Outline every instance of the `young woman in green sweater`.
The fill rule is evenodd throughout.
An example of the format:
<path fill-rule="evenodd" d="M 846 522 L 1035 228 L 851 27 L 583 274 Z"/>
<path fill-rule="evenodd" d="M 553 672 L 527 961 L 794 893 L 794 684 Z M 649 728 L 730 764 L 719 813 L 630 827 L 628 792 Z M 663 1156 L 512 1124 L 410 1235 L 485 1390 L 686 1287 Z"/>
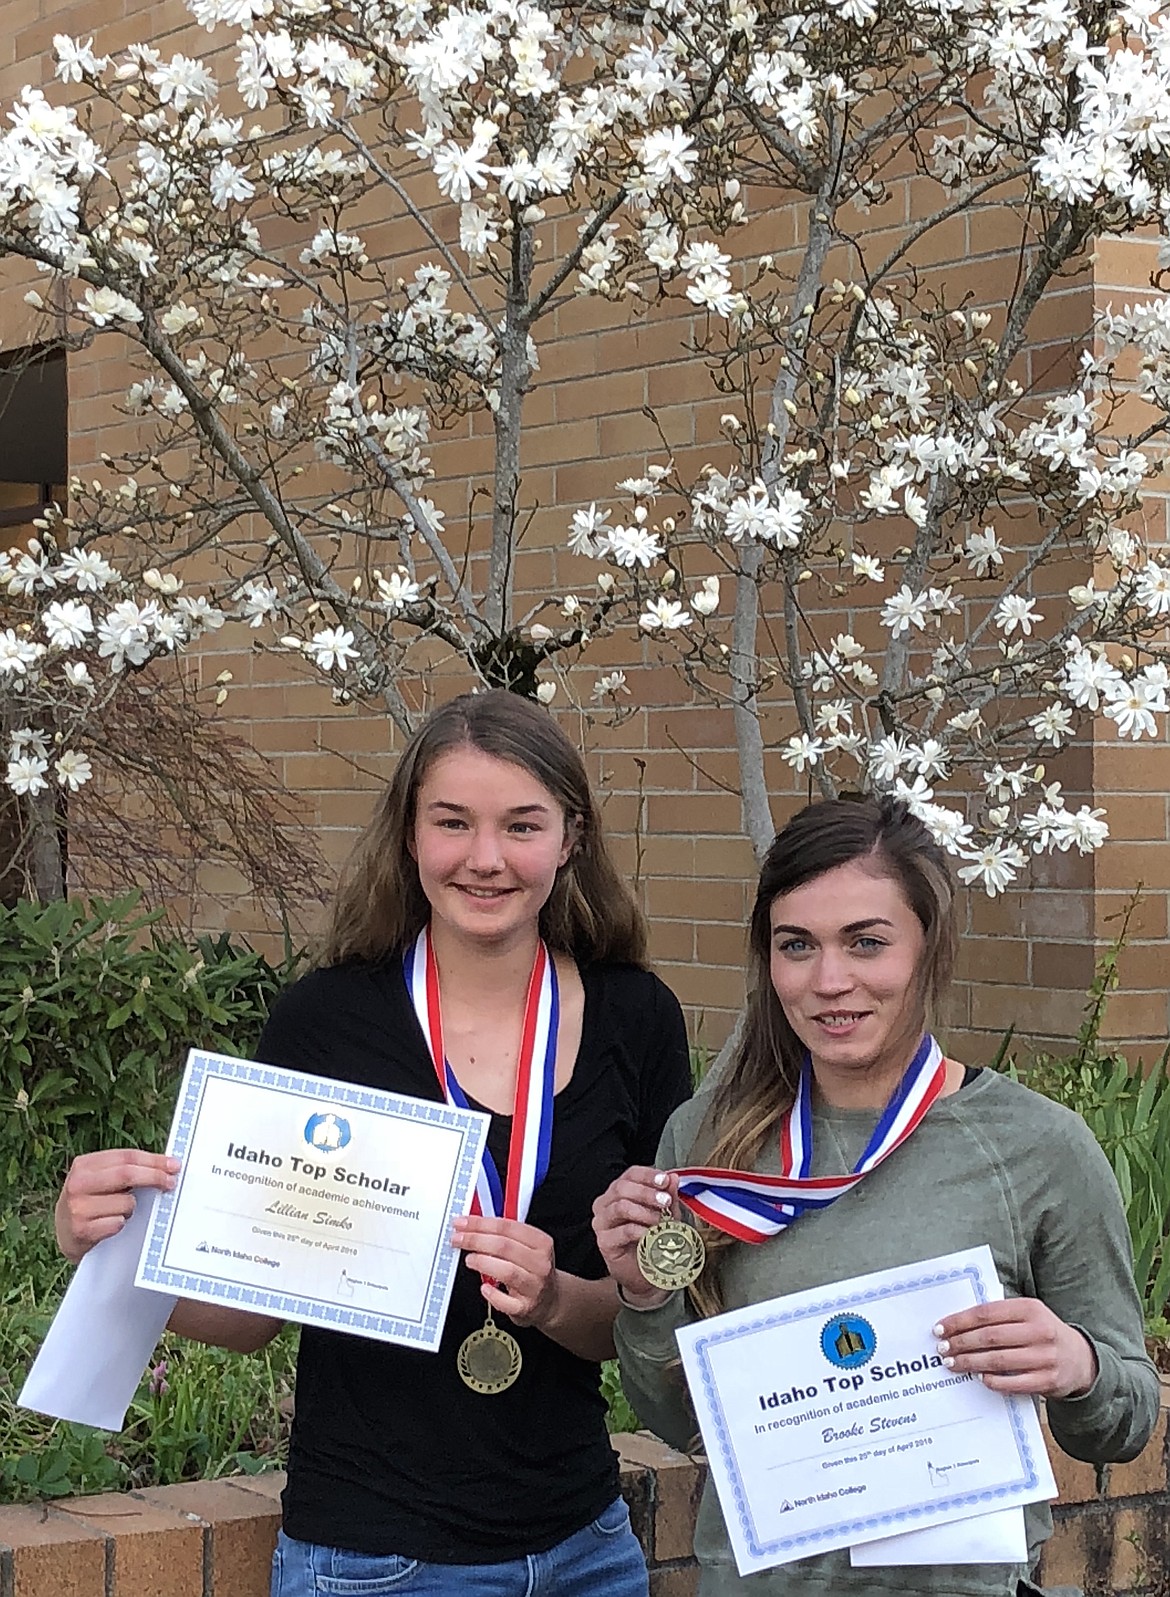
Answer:
<path fill-rule="evenodd" d="M 952 883 L 945 857 L 921 822 L 893 800 L 811 804 L 779 833 L 763 865 L 750 931 L 751 990 L 741 1040 L 725 1072 L 670 1118 L 654 1168 L 633 1168 L 611 1184 L 594 1206 L 599 1246 L 625 1305 L 616 1330 L 626 1391 L 642 1419 L 676 1447 L 693 1445 L 697 1429 L 678 1361 L 675 1329 L 707 1315 L 983 1244 L 989 1244 L 1007 1297 L 952 1316 L 936 1328 L 938 1352 L 950 1370 L 974 1373 L 992 1390 L 1046 1398 L 1051 1433 L 1067 1453 L 1096 1463 L 1133 1458 L 1156 1423 L 1159 1382 L 1145 1351 L 1122 1202 L 1106 1160 L 1080 1117 L 1001 1075 L 943 1059 L 928 1034 L 950 980 L 957 944 Z M 637 1243 L 678 1197 L 677 1166 L 701 1166 L 779 1175 L 789 1112 L 806 1091 L 812 1176 L 844 1176 L 863 1162 L 888 1104 L 916 1079 L 926 1108 L 911 1134 L 830 1206 L 809 1210 L 757 1246 L 703 1226 L 708 1265 L 690 1291 L 655 1289 L 638 1269 Z M 1028 1562 L 853 1568 L 847 1550 L 818 1554 L 747 1578 L 760 1597 L 874 1597 L 918 1591 L 937 1597 L 1011 1597 L 1024 1590 L 1052 1521 L 1046 1504 L 1027 1507 Z M 708 1483 L 695 1532 L 701 1597 L 729 1597 L 741 1587 L 717 1498 Z"/>

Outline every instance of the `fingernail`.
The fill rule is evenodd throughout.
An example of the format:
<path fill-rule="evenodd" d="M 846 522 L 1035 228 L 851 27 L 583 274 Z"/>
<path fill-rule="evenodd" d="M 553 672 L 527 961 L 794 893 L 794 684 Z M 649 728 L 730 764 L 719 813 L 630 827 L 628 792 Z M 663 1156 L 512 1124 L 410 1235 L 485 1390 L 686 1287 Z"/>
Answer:
<path fill-rule="evenodd" d="M 952 1357 L 944 1357 L 942 1361 L 945 1368 L 953 1369 L 955 1365 L 955 1359 Z"/>
<path fill-rule="evenodd" d="M 671 1200 L 669 1194 L 665 1192 L 659 1192 L 655 1194 L 655 1199 L 659 1206 L 665 1208 L 669 1208 Z"/>
<path fill-rule="evenodd" d="M 174 1190 L 177 1184 L 177 1178 L 173 1175 L 167 1177 L 165 1184 L 166 1190 Z"/>
<path fill-rule="evenodd" d="M 654 1184 L 659 1187 L 663 1187 L 667 1184 L 668 1178 L 666 1172 L 657 1172 L 654 1177 Z"/>
<path fill-rule="evenodd" d="M 937 1338 L 942 1337 L 944 1328 L 940 1322 L 932 1327 L 932 1334 Z"/>
<path fill-rule="evenodd" d="M 949 1341 L 945 1340 L 939 1340 L 937 1344 L 937 1350 L 939 1354 L 946 1354 L 949 1350 L 950 1346 Z"/>

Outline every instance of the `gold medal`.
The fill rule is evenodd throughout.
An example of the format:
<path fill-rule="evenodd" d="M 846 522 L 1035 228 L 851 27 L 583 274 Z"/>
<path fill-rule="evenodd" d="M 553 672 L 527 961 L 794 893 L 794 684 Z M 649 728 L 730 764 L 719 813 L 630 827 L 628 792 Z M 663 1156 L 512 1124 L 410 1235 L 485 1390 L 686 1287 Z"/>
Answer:
<path fill-rule="evenodd" d="M 637 1261 L 640 1272 L 648 1283 L 662 1290 L 672 1291 L 686 1288 L 698 1279 L 705 1264 L 705 1247 L 701 1235 L 688 1223 L 667 1217 L 645 1232 L 638 1244 Z"/>
<path fill-rule="evenodd" d="M 493 1395 L 504 1391 L 514 1383 L 520 1373 L 522 1358 L 520 1347 L 514 1337 L 497 1326 L 489 1309 L 484 1326 L 470 1334 L 459 1347 L 457 1365 L 460 1377 L 469 1388 L 480 1394 Z"/>

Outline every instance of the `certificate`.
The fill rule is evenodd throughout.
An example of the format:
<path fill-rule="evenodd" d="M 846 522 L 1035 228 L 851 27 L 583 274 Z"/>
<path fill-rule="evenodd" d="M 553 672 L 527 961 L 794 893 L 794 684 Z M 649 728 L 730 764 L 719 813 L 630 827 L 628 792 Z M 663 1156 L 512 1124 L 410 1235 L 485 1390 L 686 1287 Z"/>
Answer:
<path fill-rule="evenodd" d="M 945 1316 L 1002 1296 L 989 1248 L 982 1247 L 776 1299 L 680 1329 L 676 1336 L 739 1572 L 743 1575 L 819 1553 L 1056 1497 L 1056 1490 L 1033 1401 L 991 1392 L 972 1376 L 947 1370 L 936 1350 L 932 1326 Z"/>
<path fill-rule="evenodd" d="M 451 1243 L 452 1217 L 468 1212 L 489 1121 L 483 1114 L 218 1055 L 190 1052 L 167 1150 L 183 1161 L 176 1187 L 155 1204 L 135 1279 L 136 1286 L 433 1351 L 438 1346 L 459 1256 Z"/>

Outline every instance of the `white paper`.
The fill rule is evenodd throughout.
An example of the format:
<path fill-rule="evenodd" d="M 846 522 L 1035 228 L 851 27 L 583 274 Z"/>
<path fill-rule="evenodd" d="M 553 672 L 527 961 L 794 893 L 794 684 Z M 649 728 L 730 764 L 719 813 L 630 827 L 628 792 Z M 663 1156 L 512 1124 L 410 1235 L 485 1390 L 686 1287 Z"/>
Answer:
<path fill-rule="evenodd" d="M 967 1564 L 975 1563 L 1026 1564 L 1028 1557 L 1027 1539 L 1023 1508 L 1015 1507 L 968 1519 L 856 1545 L 849 1550 L 852 1567 Z"/>
<path fill-rule="evenodd" d="M 948 1372 L 937 1353 L 932 1326 L 947 1315 L 1002 1296 L 990 1251 L 982 1247 L 784 1297 L 683 1328 L 676 1335 L 738 1570 L 744 1575 L 823 1552 L 937 1527 L 1057 1495 L 1033 1402 L 992 1392 L 972 1377 Z"/>
<path fill-rule="evenodd" d="M 1027 1536 L 1022 1506 L 995 1512 L 853 1546 L 849 1552 L 852 1567 L 896 1566 L 901 1565 L 926 1566 L 976 1563 L 1023 1564 L 1027 1562 Z M 1003 1297 L 1002 1284 L 994 1277 L 986 1281 L 986 1301 L 1000 1301 Z"/>
<path fill-rule="evenodd" d="M 191 1051 L 167 1148 L 182 1161 L 176 1189 L 162 1195 L 153 1213 L 137 1274 L 138 1284 L 193 1299 L 433 1351 L 439 1343 L 460 1255 L 451 1243 L 452 1220 L 470 1209 L 488 1124 L 485 1114 L 233 1058 Z"/>
<path fill-rule="evenodd" d="M 135 1273 L 158 1192 L 155 1188 L 137 1190 L 134 1212 L 120 1232 L 100 1242 L 82 1258 L 18 1397 L 19 1405 L 51 1416 L 118 1432 L 122 1428 L 127 1410 L 177 1300 L 175 1296 L 135 1286 Z"/>

